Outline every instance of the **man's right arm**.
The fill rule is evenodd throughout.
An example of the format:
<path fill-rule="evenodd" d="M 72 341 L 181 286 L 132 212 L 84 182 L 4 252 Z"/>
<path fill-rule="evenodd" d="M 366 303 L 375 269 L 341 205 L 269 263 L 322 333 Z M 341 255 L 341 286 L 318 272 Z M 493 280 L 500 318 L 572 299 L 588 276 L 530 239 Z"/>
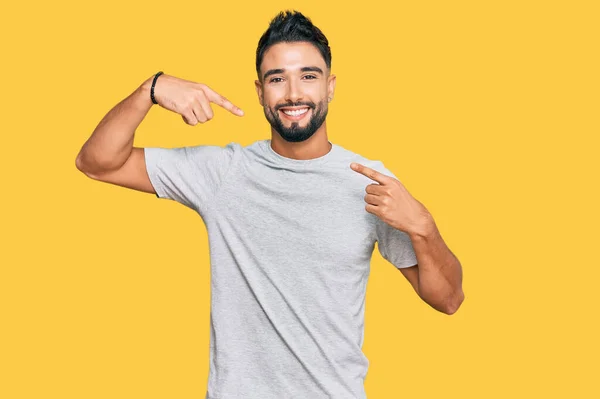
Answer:
<path fill-rule="evenodd" d="M 139 88 L 109 111 L 80 150 L 76 160 L 76 167 L 90 178 L 145 192 L 156 194 L 147 171 L 145 148 L 133 147 L 135 131 L 153 105 L 149 92 L 154 76 L 147 79 Z M 193 126 L 199 123 L 204 123 L 212 119 L 214 115 L 210 103 L 214 103 L 239 116 L 243 116 L 243 111 L 221 95 L 217 93 L 205 84 L 194 82 L 163 74 L 157 80 L 155 87 L 155 99 L 161 107 L 181 115 L 186 123 Z M 172 150 L 172 156 L 185 156 L 187 152 Z"/>
<path fill-rule="evenodd" d="M 110 110 L 98 125 L 91 136 L 82 147 L 76 159 L 76 167 L 90 178 L 149 193 L 156 193 L 147 174 L 143 148 L 133 147 L 135 131 L 149 111 L 153 104 L 150 97 L 150 87 L 153 78 L 149 78 L 130 95 Z"/>

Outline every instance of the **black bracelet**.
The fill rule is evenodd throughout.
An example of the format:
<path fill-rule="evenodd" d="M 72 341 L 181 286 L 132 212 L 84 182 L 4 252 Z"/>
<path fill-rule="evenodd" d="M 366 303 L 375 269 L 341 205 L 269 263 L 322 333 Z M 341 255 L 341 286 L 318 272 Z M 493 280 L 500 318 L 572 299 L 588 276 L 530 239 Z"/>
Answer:
<path fill-rule="evenodd" d="M 153 82 L 151 88 L 151 94 L 150 92 L 151 99 L 154 104 L 158 104 L 154 96 L 154 89 L 157 78 L 164 72 L 160 71 L 154 77 Z"/>

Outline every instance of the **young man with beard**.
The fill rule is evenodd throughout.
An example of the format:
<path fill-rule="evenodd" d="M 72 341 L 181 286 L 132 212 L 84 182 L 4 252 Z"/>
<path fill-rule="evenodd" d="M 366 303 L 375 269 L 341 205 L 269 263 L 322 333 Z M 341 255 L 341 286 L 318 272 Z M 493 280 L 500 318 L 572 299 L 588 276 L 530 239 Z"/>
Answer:
<path fill-rule="evenodd" d="M 242 117 L 243 111 L 206 85 L 162 74 L 152 77 L 106 115 L 82 149 L 77 160 L 78 168 L 91 178 L 150 193 L 179 202 L 199 213 L 207 228 L 210 245 L 211 276 L 210 367 L 206 399 L 365 398 L 364 382 L 369 362 L 362 352 L 365 296 L 372 252 L 376 241 L 381 255 L 401 271 L 421 298 L 440 312 L 454 314 L 463 300 L 461 264 L 444 243 L 431 215 L 380 161 L 370 160 L 328 141 L 326 123 L 329 102 L 333 99 L 336 79 L 331 73 L 331 52 L 325 35 L 299 12 L 283 12 L 276 16 L 260 39 L 256 55 L 256 91 L 271 129 L 271 140 L 259 140 L 245 147 L 233 142 L 225 146 L 201 145 L 177 148 L 133 148 L 134 131 L 154 103 L 181 115 L 188 124 L 204 123 L 213 117 L 210 101 Z"/>

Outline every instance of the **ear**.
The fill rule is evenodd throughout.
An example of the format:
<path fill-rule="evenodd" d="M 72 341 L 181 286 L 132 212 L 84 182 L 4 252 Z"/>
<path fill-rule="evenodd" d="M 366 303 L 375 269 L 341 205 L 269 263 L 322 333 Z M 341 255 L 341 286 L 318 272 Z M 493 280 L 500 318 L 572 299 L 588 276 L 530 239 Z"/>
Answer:
<path fill-rule="evenodd" d="M 334 95 L 335 88 L 336 82 L 336 75 L 330 75 L 328 78 L 328 98 L 332 100 Z"/>
<path fill-rule="evenodd" d="M 259 80 L 255 80 L 255 89 L 256 89 L 260 105 L 263 106 L 264 106 L 262 99 L 263 97 L 262 85 L 260 81 Z"/>

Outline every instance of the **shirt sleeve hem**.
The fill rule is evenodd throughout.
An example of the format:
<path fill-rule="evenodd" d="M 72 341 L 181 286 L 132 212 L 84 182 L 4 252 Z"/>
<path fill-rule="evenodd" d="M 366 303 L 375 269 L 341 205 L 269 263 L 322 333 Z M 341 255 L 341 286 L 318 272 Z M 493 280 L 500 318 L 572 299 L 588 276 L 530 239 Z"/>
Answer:
<path fill-rule="evenodd" d="M 147 173 L 150 181 L 155 191 L 156 197 L 160 199 L 170 199 L 166 194 L 162 187 L 158 178 L 155 173 L 158 162 L 159 152 L 154 152 L 152 148 L 144 148 L 144 153 L 146 168 Z"/>

